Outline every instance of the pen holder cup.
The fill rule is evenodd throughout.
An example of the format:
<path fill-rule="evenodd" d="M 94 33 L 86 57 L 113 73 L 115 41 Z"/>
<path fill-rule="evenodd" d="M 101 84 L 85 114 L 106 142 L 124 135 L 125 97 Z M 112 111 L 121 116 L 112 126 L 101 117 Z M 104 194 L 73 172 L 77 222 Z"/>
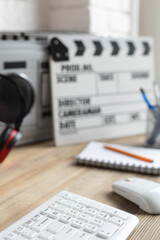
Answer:
<path fill-rule="evenodd" d="M 149 109 L 148 110 L 147 123 L 146 140 L 147 145 L 152 146 L 150 147 L 155 147 L 160 148 L 160 109 L 158 109 L 157 106 L 155 110 Z"/>

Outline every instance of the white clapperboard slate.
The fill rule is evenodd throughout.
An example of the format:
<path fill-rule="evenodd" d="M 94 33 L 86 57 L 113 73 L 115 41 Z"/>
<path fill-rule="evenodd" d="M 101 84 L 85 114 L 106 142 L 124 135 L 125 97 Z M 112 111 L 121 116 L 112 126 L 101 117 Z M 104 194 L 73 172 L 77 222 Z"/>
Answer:
<path fill-rule="evenodd" d="M 51 81 L 52 92 L 53 120 L 53 128 L 55 144 L 58 145 L 72 144 L 97 139 L 103 139 L 126 136 L 144 133 L 146 124 L 147 108 L 143 100 L 140 91 L 142 86 L 145 90 L 149 99 L 153 102 L 152 90 L 152 86 L 154 78 L 154 65 L 153 42 L 151 38 L 117 39 L 99 37 L 86 34 L 56 34 L 49 37 L 50 49 Z"/>

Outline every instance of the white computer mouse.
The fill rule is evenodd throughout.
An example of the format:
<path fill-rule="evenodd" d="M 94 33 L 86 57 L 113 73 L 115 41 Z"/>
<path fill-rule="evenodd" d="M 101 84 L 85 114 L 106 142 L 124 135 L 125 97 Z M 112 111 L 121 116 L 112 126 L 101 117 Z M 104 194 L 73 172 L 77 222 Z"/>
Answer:
<path fill-rule="evenodd" d="M 160 184 L 155 182 L 140 178 L 136 178 L 132 177 L 134 178 L 130 178 L 117 181 L 112 184 L 112 187 L 113 191 L 136 204 L 143 210 L 151 214 L 160 214 Z"/>

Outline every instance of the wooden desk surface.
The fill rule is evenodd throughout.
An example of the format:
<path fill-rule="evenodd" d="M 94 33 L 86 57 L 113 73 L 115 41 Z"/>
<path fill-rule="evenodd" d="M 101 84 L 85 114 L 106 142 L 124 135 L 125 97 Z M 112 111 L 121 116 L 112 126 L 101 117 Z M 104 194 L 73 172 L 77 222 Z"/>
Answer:
<path fill-rule="evenodd" d="M 52 142 L 46 142 L 27 146 L 18 147 L 12 151 L 4 163 L 0 165 L 0 230 L 5 228 L 36 207 L 57 193 L 62 190 L 67 190 L 105 203 L 129 212 L 136 215 L 140 220 L 139 224 L 128 239 L 137 240 L 160 240 L 160 217 L 158 216 L 150 215 L 141 210 L 134 204 L 112 192 L 112 182 L 124 178 L 136 176 L 137 177 L 144 177 L 155 181 L 160 182 L 160 177 L 147 175 L 137 174 L 129 172 L 122 172 L 113 170 L 101 169 L 83 166 L 77 166 L 75 163 L 75 156 L 84 148 L 86 144 L 82 144 L 62 147 L 53 147 Z M 144 140 L 143 136 L 133 137 L 108 141 L 108 142 L 126 144 L 141 144 Z"/>

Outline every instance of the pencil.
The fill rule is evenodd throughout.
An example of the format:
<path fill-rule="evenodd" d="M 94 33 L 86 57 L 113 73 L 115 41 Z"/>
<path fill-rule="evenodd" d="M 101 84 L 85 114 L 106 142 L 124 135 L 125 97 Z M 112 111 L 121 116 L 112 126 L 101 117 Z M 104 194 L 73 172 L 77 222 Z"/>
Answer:
<path fill-rule="evenodd" d="M 130 153 L 126 151 L 121 150 L 110 146 L 105 146 L 105 148 L 112 151 L 117 152 L 121 154 L 123 154 L 137 159 L 143 161 L 150 163 L 151 163 L 153 162 L 154 161 L 148 158 L 144 157 L 131 153 Z"/>

